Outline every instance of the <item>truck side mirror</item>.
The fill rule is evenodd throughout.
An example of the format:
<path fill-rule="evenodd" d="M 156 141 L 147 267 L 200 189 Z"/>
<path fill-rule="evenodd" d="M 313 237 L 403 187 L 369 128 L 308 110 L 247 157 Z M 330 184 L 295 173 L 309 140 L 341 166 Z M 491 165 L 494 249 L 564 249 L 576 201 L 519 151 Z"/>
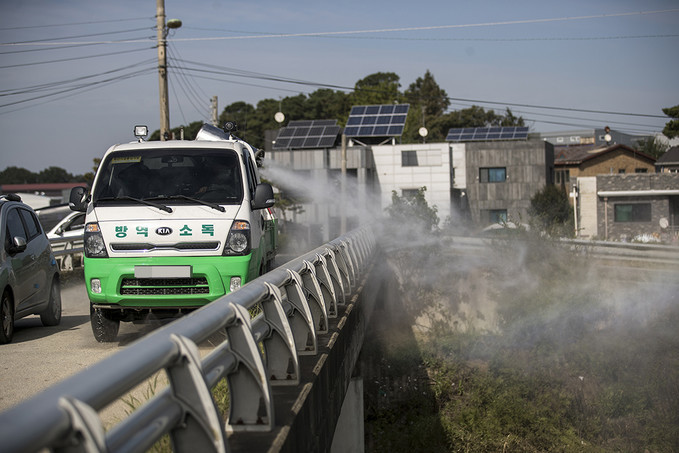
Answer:
<path fill-rule="evenodd" d="M 71 210 L 85 212 L 87 208 L 88 199 L 87 194 L 87 188 L 80 186 L 72 188 L 69 198 L 69 206 Z"/>
<path fill-rule="evenodd" d="M 256 188 L 255 192 L 255 196 L 252 205 L 253 210 L 268 208 L 273 206 L 275 201 L 274 196 L 273 189 L 271 185 L 267 183 L 260 183 Z"/>

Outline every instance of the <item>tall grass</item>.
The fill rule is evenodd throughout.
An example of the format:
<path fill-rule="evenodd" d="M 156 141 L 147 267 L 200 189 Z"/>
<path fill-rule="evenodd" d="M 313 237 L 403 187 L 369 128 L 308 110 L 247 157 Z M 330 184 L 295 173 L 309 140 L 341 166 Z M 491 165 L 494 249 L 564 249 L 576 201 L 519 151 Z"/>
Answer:
<path fill-rule="evenodd" d="M 596 264 L 585 257 L 568 254 L 541 238 L 527 236 L 520 240 L 494 242 L 485 256 L 455 256 L 435 248 L 417 247 L 392 251 L 392 263 L 399 277 L 404 308 L 417 328 L 417 358 L 412 353 L 411 367 L 424 366 L 428 379 L 428 394 L 432 395 L 431 411 L 423 418 L 442 429 L 446 451 L 465 452 L 504 451 L 541 452 L 679 452 L 679 302 L 674 281 L 635 282 L 616 280 L 614 273 L 601 274 Z M 402 424 L 392 431 L 373 427 L 388 425 L 391 410 L 406 418 L 408 403 L 400 400 L 397 405 L 370 412 L 373 419 L 368 420 L 371 445 L 395 445 L 391 440 L 418 434 Z M 403 353 L 382 345 L 382 361 L 402 361 Z M 441 451 L 441 441 L 433 435 L 431 451 Z M 422 411 L 422 398 L 416 395 L 413 406 Z"/>

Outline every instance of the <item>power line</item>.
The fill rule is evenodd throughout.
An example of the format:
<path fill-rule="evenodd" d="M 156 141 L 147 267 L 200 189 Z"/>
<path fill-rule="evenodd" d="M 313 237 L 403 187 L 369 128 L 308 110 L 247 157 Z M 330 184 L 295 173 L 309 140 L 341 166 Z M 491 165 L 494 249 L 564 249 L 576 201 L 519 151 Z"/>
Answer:
<path fill-rule="evenodd" d="M 56 63 L 79 60 L 102 57 L 107 56 L 116 55 L 125 53 L 125 54 L 134 52 L 143 51 L 149 50 L 155 47 L 147 47 L 145 48 L 141 48 L 130 50 L 118 51 L 114 52 L 83 56 L 78 57 L 64 58 L 60 59 L 43 61 L 30 63 L 26 63 L 10 65 L 0 66 L 0 69 L 4 69 L 20 67 L 31 66 L 46 64 Z"/>
<path fill-rule="evenodd" d="M 568 21 L 590 20 L 592 19 L 622 17 L 628 16 L 679 12 L 679 8 L 672 9 L 619 13 L 555 18 L 531 19 L 465 24 L 439 25 L 435 26 L 408 27 L 343 31 L 315 32 L 291 33 L 270 33 L 242 36 L 213 37 L 195 38 L 183 38 L 173 39 L 173 41 L 198 41 L 221 40 L 258 39 L 299 37 L 312 36 L 331 36 L 395 32 L 424 31 L 451 29 L 472 28 L 498 26 L 503 25 L 519 25 Z"/>
<path fill-rule="evenodd" d="M 30 105 L 8 110 L 0 113 L 0 115 L 11 113 L 55 101 L 67 98 L 70 98 L 76 95 L 99 88 L 103 86 L 108 85 L 149 73 L 155 73 L 157 69 L 156 67 L 138 71 L 105 81 L 98 82 L 82 89 L 77 93 L 71 93 L 50 99 L 46 99 L 41 102 Z"/>
<path fill-rule="evenodd" d="M 598 36 L 534 37 L 515 37 L 517 38 L 505 37 L 492 38 L 484 37 L 469 37 L 451 38 L 439 37 L 435 38 L 393 37 L 357 36 L 329 36 L 312 34 L 307 37 L 316 38 L 364 39 L 381 40 L 424 41 L 461 41 L 484 42 L 511 42 L 515 41 L 519 42 L 528 41 L 585 41 L 608 40 L 637 39 L 670 38 L 679 37 L 679 34 L 656 34 L 634 35 Z M 225 29 L 207 28 L 184 26 L 185 29 L 204 31 L 217 31 L 242 34 L 246 36 L 259 35 L 280 36 L 280 34 L 256 31 L 248 31 Z"/>
<path fill-rule="evenodd" d="M 141 61 L 122 67 L 103 72 L 79 77 L 72 79 L 52 82 L 36 85 L 20 88 L 0 90 L 0 96 L 6 96 L 24 94 L 42 91 L 61 86 L 66 86 L 79 81 L 90 79 L 126 70 L 135 67 L 155 62 L 154 58 Z"/>
<path fill-rule="evenodd" d="M 47 38 L 32 40 L 24 41 L 20 41 L 5 43 L 0 43 L 0 45 L 16 45 L 20 44 L 22 45 L 29 44 L 44 43 L 48 41 L 53 41 L 67 39 L 74 39 L 86 37 L 103 36 L 115 34 L 121 34 L 133 32 L 154 29 L 151 27 L 142 27 L 144 28 L 139 28 L 124 30 L 97 33 L 78 35 L 69 36 L 63 37 Z"/>
<path fill-rule="evenodd" d="M 54 24 L 36 25 L 28 26 L 10 27 L 0 28 L 0 31 L 10 30 L 31 29 L 38 28 L 59 27 L 79 25 L 86 25 L 106 23 L 123 22 L 146 20 L 155 20 L 155 17 L 150 17 L 142 18 L 136 17 L 138 18 L 118 19 L 104 20 L 94 21 L 78 22 L 68 23 Z"/>
<path fill-rule="evenodd" d="M 0 108 L 16 105 L 36 100 L 43 99 L 62 94 L 80 90 L 111 82 L 122 80 L 127 78 L 145 73 L 157 69 L 154 67 L 152 68 L 140 69 L 136 71 L 111 78 L 92 82 L 85 84 L 67 88 L 51 93 L 6 103 L 4 104 L 0 104 Z"/>
<path fill-rule="evenodd" d="M 184 69 L 191 71 L 241 77 L 256 78 L 262 80 L 266 80 L 283 83 L 290 83 L 309 86 L 332 88 L 347 91 L 353 91 L 354 87 L 349 87 L 332 84 L 323 83 L 286 78 L 278 76 L 241 70 L 189 61 L 181 60 L 183 62 L 216 69 L 214 70 L 198 69 L 188 67 Z M 457 101 L 461 102 L 523 107 L 528 108 L 552 110 L 599 114 L 638 117 L 657 118 L 666 119 L 665 115 L 655 115 L 649 114 L 586 109 L 517 103 L 448 97 L 448 101 Z"/>

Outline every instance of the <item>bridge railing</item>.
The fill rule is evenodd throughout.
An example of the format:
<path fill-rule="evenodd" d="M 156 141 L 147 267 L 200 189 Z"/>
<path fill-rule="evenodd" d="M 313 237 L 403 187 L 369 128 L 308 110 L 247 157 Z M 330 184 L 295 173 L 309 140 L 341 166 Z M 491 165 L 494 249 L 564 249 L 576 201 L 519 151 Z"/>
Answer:
<path fill-rule="evenodd" d="M 54 255 L 62 271 L 69 271 L 73 269 L 76 260 L 80 260 L 81 264 L 84 251 L 83 242 L 83 234 L 76 237 L 54 238 L 49 239 L 50 244 Z"/>
<path fill-rule="evenodd" d="M 227 431 L 272 431 L 275 417 L 271 386 L 297 385 L 300 381 L 299 356 L 317 354 L 317 334 L 327 332 L 329 318 L 337 316 L 338 306 L 347 303 L 371 260 L 376 244 L 372 230 L 366 227 L 352 231 L 260 277 L 241 288 L 154 332 L 89 368 L 51 387 L 34 397 L 0 414 L 0 443 L 2 452 L 31 452 L 47 448 L 55 451 L 120 452 L 144 452 L 164 435 L 169 433 L 175 451 L 228 452 Z M 162 370 L 167 374 L 169 385 L 106 433 L 98 412 Z M 210 391 L 224 378 L 227 382 L 230 402 L 226 422 L 215 405 Z M 201 359 L 197 346 L 218 333 L 225 333 L 225 339 Z M 255 309 L 260 314 L 251 317 Z"/>

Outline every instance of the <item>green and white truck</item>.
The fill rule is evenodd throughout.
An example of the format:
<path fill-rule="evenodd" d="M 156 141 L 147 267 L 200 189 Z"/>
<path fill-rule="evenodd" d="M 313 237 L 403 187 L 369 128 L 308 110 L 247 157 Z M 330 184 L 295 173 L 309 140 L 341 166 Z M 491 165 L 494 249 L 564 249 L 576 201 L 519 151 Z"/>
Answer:
<path fill-rule="evenodd" d="M 121 322 L 144 322 L 150 317 L 173 317 L 200 307 L 234 290 L 273 267 L 277 246 L 277 222 L 272 209 L 274 198 L 272 186 L 260 180 L 258 165 L 263 153 L 231 134 L 233 123 L 227 123 L 226 131 L 210 125 L 203 125 L 195 140 L 143 141 L 149 130 L 144 126 L 134 127 L 138 142 L 114 145 L 104 154 L 90 191 L 83 186 L 72 189 L 69 206 L 74 210 L 86 212 L 84 239 L 84 270 L 94 336 L 100 342 L 115 341 Z"/>

